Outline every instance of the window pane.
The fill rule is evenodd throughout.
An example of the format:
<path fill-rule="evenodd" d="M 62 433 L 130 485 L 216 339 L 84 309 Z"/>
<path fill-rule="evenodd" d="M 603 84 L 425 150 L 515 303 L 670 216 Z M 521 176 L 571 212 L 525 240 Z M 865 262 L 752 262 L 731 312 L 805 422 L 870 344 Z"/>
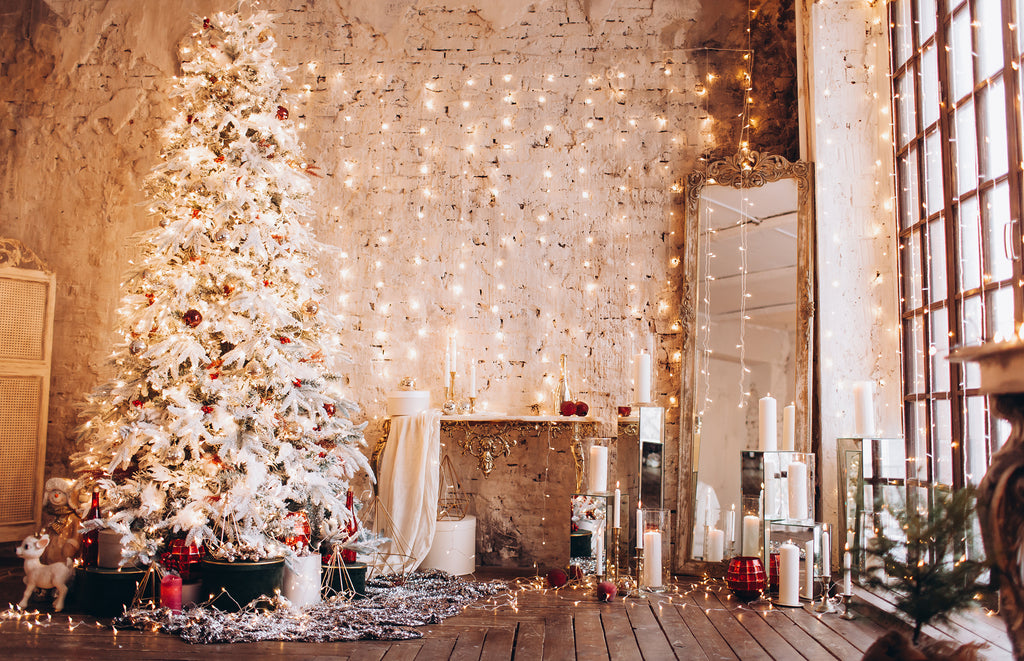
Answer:
<path fill-rule="evenodd" d="M 984 341 L 984 327 L 983 300 L 980 294 L 968 297 L 964 300 L 961 312 L 961 337 L 957 339 L 957 344 L 968 345 L 978 345 Z M 969 362 L 962 365 L 965 381 L 965 387 L 970 388 L 980 387 L 980 368 L 977 362 Z"/>
<path fill-rule="evenodd" d="M 999 417 L 996 422 L 996 426 L 995 443 L 992 449 L 993 452 L 998 451 L 1007 441 L 1012 430 L 1012 427 L 1008 421 Z"/>
<path fill-rule="evenodd" d="M 929 126 L 938 120 L 939 110 L 939 87 L 937 53 L 937 49 L 934 44 L 922 53 L 920 82 L 922 119 L 924 127 Z"/>
<path fill-rule="evenodd" d="M 986 275 L 988 281 L 1000 281 L 1010 279 L 1013 274 L 1013 263 L 1008 253 L 1012 242 L 1009 191 L 1009 184 L 1005 181 L 983 193 L 983 214 L 986 231 L 985 254 Z"/>
<path fill-rule="evenodd" d="M 974 84 L 970 18 L 967 8 L 965 7 L 955 13 L 947 35 L 949 51 L 949 77 L 951 82 L 953 101 L 958 101 L 964 96 L 972 91 Z"/>
<path fill-rule="evenodd" d="M 894 32 L 894 40 L 896 52 L 896 62 L 897 66 L 902 65 L 913 54 L 913 45 L 911 41 L 911 5 L 909 0 L 896 0 L 894 4 L 895 25 Z"/>
<path fill-rule="evenodd" d="M 917 134 L 914 104 L 913 67 L 895 81 L 898 96 L 896 100 L 899 123 L 898 140 L 898 147 L 904 146 Z"/>
<path fill-rule="evenodd" d="M 948 400 L 933 400 L 932 414 L 933 440 L 934 481 L 946 485 L 951 485 L 953 480 L 952 443 L 952 424 L 950 404 Z"/>
<path fill-rule="evenodd" d="M 1006 123 L 1007 123 L 1003 79 L 999 77 L 979 94 L 981 109 L 980 116 L 981 124 L 979 133 L 982 137 L 981 152 L 981 179 L 994 179 L 1006 173 L 1008 168 L 1007 136 Z"/>
<path fill-rule="evenodd" d="M 955 110 L 955 143 L 954 148 L 955 160 L 954 174 L 956 181 L 956 191 L 961 195 L 977 187 L 978 181 L 978 174 L 976 128 L 976 121 L 973 101 L 969 101 Z"/>
<path fill-rule="evenodd" d="M 926 248 L 928 252 L 929 287 L 926 300 L 930 303 L 948 297 L 945 240 L 945 223 L 943 217 L 939 218 L 930 222 L 928 226 L 928 240 Z"/>
<path fill-rule="evenodd" d="M 926 393 L 924 356 L 925 352 L 922 316 L 916 315 L 910 320 L 910 328 L 906 338 L 908 353 L 914 358 L 906 362 L 908 373 L 906 386 L 908 393 Z"/>
<path fill-rule="evenodd" d="M 936 32 L 936 9 L 935 0 L 917 0 L 918 36 L 918 44 L 923 44 L 931 36 Z"/>
<path fill-rule="evenodd" d="M 960 271 L 961 291 L 967 291 L 979 287 L 981 283 L 980 222 L 977 198 L 971 197 L 961 202 L 958 208 L 958 226 L 960 238 Z"/>
<path fill-rule="evenodd" d="M 1010 287 L 1003 287 L 989 294 L 987 300 L 989 306 L 988 313 L 989 332 L 987 339 L 997 338 L 1008 339 L 1014 337 L 1013 292 Z"/>
<path fill-rule="evenodd" d="M 966 441 L 965 445 L 966 471 L 968 480 L 973 484 L 977 485 L 986 472 L 988 463 L 987 446 L 988 448 L 987 429 L 988 414 L 987 407 L 987 398 L 980 396 L 966 397 L 965 418 Z"/>
<path fill-rule="evenodd" d="M 898 98 L 896 100 L 896 108 L 899 122 L 898 139 L 898 147 L 905 146 L 917 133 L 914 100 L 913 67 L 907 73 L 901 76 L 895 81 Z"/>
<path fill-rule="evenodd" d="M 901 223 L 901 228 L 907 228 L 916 223 L 921 213 L 918 186 L 917 148 L 912 147 L 907 154 L 899 158 L 899 177 L 900 203 L 899 207 Z"/>
<path fill-rule="evenodd" d="M 978 55 L 979 81 L 993 75 L 1003 68 L 1003 54 L 1001 2 L 993 0 L 975 2 L 976 19 L 978 26 L 976 36 L 976 51 Z"/>
<path fill-rule="evenodd" d="M 949 351 L 948 332 L 948 313 L 946 309 L 940 309 L 932 312 L 929 316 L 931 336 L 929 350 L 931 374 L 931 393 L 948 392 L 950 388 L 949 364 L 947 359 Z"/>
<path fill-rule="evenodd" d="M 901 255 L 902 259 L 904 309 L 916 309 L 924 303 L 921 291 L 922 276 L 921 257 L 921 246 L 918 232 L 915 231 L 901 241 L 902 245 Z"/>
<path fill-rule="evenodd" d="M 925 143 L 925 161 L 926 211 L 930 215 L 939 211 L 943 208 L 942 188 L 943 182 L 941 163 L 940 138 L 938 130 L 927 135 Z"/>
<path fill-rule="evenodd" d="M 920 401 L 907 408 L 913 412 L 912 418 L 908 423 L 912 426 L 908 431 L 908 450 L 907 477 L 922 480 L 927 479 L 928 449 L 927 440 L 928 436 L 926 412 L 927 401 Z"/>

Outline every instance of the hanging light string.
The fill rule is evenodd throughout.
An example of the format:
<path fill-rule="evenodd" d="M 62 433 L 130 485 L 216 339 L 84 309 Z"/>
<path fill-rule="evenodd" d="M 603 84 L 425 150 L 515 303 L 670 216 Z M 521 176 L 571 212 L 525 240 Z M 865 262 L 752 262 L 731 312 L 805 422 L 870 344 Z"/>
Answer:
<path fill-rule="evenodd" d="M 711 249 L 712 239 L 716 232 L 712 224 L 712 210 L 706 202 L 703 206 L 704 216 L 702 220 L 705 231 L 699 234 L 698 247 L 698 254 L 703 256 L 703 290 L 698 305 L 698 318 L 700 338 L 699 367 L 699 377 L 702 383 L 703 399 L 699 407 L 698 418 L 703 419 L 709 406 L 713 403 L 710 393 L 710 360 L 712 352 L 710 345 L 711 328 L 710 295 L 710 288 L 714 278 L 711 269 L 711 260 L 714 256 Z M 709 117 L 709 96 L 707 88 L 702 85 L 698 90 L 702 104 L 703 117 Z M 710 82 L 710 48 L 704 51 L 705 61 L 705 81 Z M 709 184 L 707 169 L 707 159 L 704 158 L 704 174 L 705 184 Z"/>
<path fill-rule="evenodd" d="M 747 302 L 751 295 L 748 290 L 748 239 L 749 199 L 746 192 L 746 176 L 741 176 L 740 181 L 741 194 L 739 227 L 740 231 L 740 315 L 738 343 L 740 372 L 739 387 L 739 408 L 745 408 L 750 394 L 748 387 L 748 377 L 750 370 L 746 364 L 746 349 L 745 342 L 746 326 L 749 319 L 747 312 Z M 741 125 L 738 151 L 744 155 L 742 166 L 744 170 L 750 169 L 750 164 L 746 159 L 749 149 L 750 110 L 751 100 L 753 56 L 751 46 L 751 22 L 752 12 L 749 0 L 747 0 L 746 50 L 742 56 L 747 68 L 742 74 L 742 84 L 743 100 L 741 116 Z"/>

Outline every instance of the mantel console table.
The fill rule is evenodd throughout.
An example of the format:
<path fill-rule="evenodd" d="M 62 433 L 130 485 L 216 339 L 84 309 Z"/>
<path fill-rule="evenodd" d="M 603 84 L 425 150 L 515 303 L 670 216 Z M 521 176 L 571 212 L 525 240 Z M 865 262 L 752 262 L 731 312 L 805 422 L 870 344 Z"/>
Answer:
<path fill-rule="evenodd" d="M 582 438 L 593 434 L 598 420 L 586 417 L 534 415 L 470 414 L 466 415 L 442 415 L 441 420 L 442 435 L 453 438 L 463 452 L 476 458 L 480 470 L 487 477 L 493 471 L 495 459 L 509 456 L 513 448 L 530 438 L 539 438 L 543 430 L 555 431 L 560 427 L 569 427 L 571 431 L 571 448 L 575 465 L 576 491 L 582 490 L 584 464 Z M 372 453 L 371 464 L 375 467 L 386 445 L 390 432 L 390 418 L 385 418 L 382 434 Z"/>

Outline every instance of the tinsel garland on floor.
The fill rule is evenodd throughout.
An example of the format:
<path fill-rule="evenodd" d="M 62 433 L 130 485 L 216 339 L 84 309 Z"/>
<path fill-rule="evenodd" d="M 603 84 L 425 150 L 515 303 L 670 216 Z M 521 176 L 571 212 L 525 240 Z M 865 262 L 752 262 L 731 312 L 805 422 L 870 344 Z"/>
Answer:
<path fill-rule="evenodd" d="M 364 639 L 395 640 L 419 638 L 424 634 L 413 627 L 437 623 L 460 612 L 467 605 L 481 598 L 494 595 L 506 589 L 506 585 L 498 581 L 483 583 L 468 581 L 437 570 L 404 576 L 384 576 L 367 581 L 365 599 L 353 600 L 336 597 L 300 610 L 292 607 L 284 600 L 275 599 L 274 610 L 259 610 L 251 605 L 236 613 L 226 613 L 207 607 L 189 607 L 177 614 L 165 608 L 134 608 L 113 622 L 115 627 L 143 630 L 158 630 L 179 636 L 188 643 L 235 643 L 273 640 L 317 642 L 348 641 Z"/>

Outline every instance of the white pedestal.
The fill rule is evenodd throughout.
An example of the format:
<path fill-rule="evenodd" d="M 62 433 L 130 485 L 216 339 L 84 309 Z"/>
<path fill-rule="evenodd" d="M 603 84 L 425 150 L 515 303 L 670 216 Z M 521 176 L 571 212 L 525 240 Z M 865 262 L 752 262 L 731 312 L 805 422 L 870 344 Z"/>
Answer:
<path fill-rule="evenodd" d="M 319 603 L 321 599 L 321 557 L 318 553 L 313 555 L 288 558 L 285 563 L 283 594 L 294 606 L 300 608 L 312 604 Z"/>
<path fill-rule="evenodd" d="M 476 517 L 468 514 L 464 519 L 456 521 L 448 520 L 437 520 L 435 535 L 429 552 L 420 565 L 420 569 L 439 569 L 454 575 L 472 574 L 475 570 L 475 549 Z"/>

